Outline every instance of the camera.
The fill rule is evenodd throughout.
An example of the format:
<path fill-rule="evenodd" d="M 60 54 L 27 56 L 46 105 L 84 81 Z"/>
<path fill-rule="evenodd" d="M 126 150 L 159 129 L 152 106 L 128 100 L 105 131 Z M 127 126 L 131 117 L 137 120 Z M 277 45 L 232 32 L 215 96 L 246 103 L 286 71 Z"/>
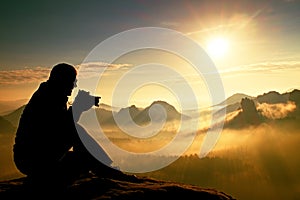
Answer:
<path fill-rule="evenodd" d="M 79 90 L 77 98 L 81 100 L 81 102 L 85 102 L 87 104 L 94 105 L 98 107 L 99 107 L 100 100 L 101 98 L 100 96 L 96 96 L 90 95 L 90 93 L 86 91 L 82 90 Z"/>

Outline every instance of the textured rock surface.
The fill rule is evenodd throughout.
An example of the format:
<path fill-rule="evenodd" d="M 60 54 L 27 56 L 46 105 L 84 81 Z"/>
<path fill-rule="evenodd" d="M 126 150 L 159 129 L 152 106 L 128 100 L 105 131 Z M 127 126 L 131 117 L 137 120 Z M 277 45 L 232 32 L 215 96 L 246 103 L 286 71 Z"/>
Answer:
<path fill-rule="evenodd" d="M 0 182 L 0 199 L 17 199 L 21 198 L 42 199 L 54 198 L 75 199 L 148 199 L 179 198 L 192 199 L 227 200 L 234 198 L 222 192 L 212 189 L 206 189 L 190 185 L 165 181 L 156 180 L 142 177 L 135 181 L 111 179 L 105 178 L 99 178 L 92 176 L 88 177 L 84 177 L 78 180 L 69 188 L 63 193 L 61 192 L 56 194 L 51 187 L 44 190 L 27 190 L 24 183 L 25 178 L 23 178 L 7 181 Z"/>

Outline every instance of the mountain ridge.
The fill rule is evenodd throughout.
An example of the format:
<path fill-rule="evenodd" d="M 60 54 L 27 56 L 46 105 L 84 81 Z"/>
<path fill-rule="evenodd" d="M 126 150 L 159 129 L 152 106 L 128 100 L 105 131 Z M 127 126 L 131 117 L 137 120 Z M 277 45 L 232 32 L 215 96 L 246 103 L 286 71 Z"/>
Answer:
<path fill-rule="evenodd" d="M 131 119 L 127 119 L 126 110 L 130 113 L 131 117 L 136 123 L 140 125 L 149 123 L 151 120 L 149 116 L 149 111 L 152 106 L 157 105 L 161 105 L 165 109 L 167 116 L 167 121 L 173 120 L 188 119 L 192 118 L 189 115 L 178 112 L 174 106 L 165 101 L 158 100 L 153 102 L 148 106 L 144 108 L 140 108 L 135 105 L 132 105 L 124 108 L 120 108 L 112 107 L 106 104 L 100 104 L 100 107 L 95 108 L 96 112 L 99 122 L 103 124 L 114 125 L 116 124 L 114 118 L 114 116 L 122 119 L 123 123 L 127 123 Z M 262 103 L 274 104 L 279 103 L 287 103 L 291 94 L 300 91 L 299 89 L 295 89 L 290 92 L 281 93 L 274 91 L 270 91 L 254 97 L 241 93 L 237 93 L 231 96 L 221 103 L 216 105 L 221 105 L 224 107 L 215 111 L 214 114 L 219 114 L 217 113 L 226 110 L 227 115 L 228 114 L 241 108 L 241 99 L 247 98 L 253 100 L 255 104 Z M 20 118 L 25 105 L 24 105 L 10 113 L 2 116 L 5 120 L 9 121 L 14 127 L 17 127 Z M 153 109 L 155 115 L 153 119 L 161 120 L 161 114 L 158 109 Z M 230 102 L 232 104 L 224 104 Z"/>
<path fill-rule="evenodd" d="M 244 93 L 236 93 L 227 98 L 222 102 L 211 106 L 215 106 L 228 105 L 238 103 L 242 100 L 242 98 L 256 99 L 260 99 L 260 102 L 265 101 L 262 99 L 266 96 L 272 96 L 269 94 L 275 94 L 283 96 L 287 96 L 294 91 L 300 90 L 298 89 L 289 89 L 289 91 L 282 93 L 272 90 L 259 95 L 255 96 L 248 95 Z M 128 107 L 121 108 L 112 106 L 104 103 L 100 103 L 100 106 L 97 108 L 101 108 L 106 110 L 110 110 L 115 112 L 119 112 L 122 108 L 123 109 Z M 135 105 L 131 105 L 127 107 L 134 106 L 140 109 L 145 109 L 155 103 L 164 102 L 173 107 L 175 107 L 173 105 L 168 103 L 168 102 L 160 100 L 155 100 L 157 101 L 153 101 L 149 106 L 143 107 L 138 107 Z M 25 104 L 8 113 L 0 115 L 1 116 L 7 116 L 11 114 L 15 111 L 25 106 L 27 104 Z M 25 98 L 23 101 L 26 100 Z M 284 97 L 285 99 L 287 98 L 285 97 Z M 0 102 L 1 104 L 1 100 Z"/>
<path fill-rule="evenodd" d="M 251 98 L 249 99 L 255 98 L 255 97 L 242 93 L 236 93 L 227 98 L 222 102 L 216 105 L 213 106 L 217 106 L 226 105 L 234 104 L 241 101 L 244 98 Z"/>
<path fill-rule="evenodd" d="M 179 120 L 182 118 L 183 120 L 188 119 L 190 119 L 190 117 L 179 112 L 177 110 L 174 106 L 170 104 L 165 101 L 154 101 L 148 106 L 144 108 L 139 108 L 135 106 L 137 105 L 131 105 L 127 107 L 123 108 L 122 108 L 117 112 L 101 109 L 103 108 L 96 108 L 96 114 L 100 123 L 109 125 L 114 125 L 116 124 L 115 119 L 119 121 L 117 122 L 125 125 L 131 122 L 131 119 L 139 125 L 144 125 L 150 123 L 152 119 L 153 120 L 157 122 L 164 120 L 163 116 L 161 114 L 161 110 L 156 107 L 158 105 L 162 106 L 166 112 L 165 111 L 166 117 L 166 121 Z M 128 112 L 131 118 L 132 119 L 128 118 L 128 117 Z M 151 119 L 150 116 L 150 111 L 151 113 Z"/>
<path fill-rule="evenodd" d="M 288 122 L 295 124 L 299 124 L 300 114 L 300 90 L 295 89 L 291 92 L 281 94 L 275 91 L 271 91 L 262 95 L 259 95 L 256 99 L 243 98 L 240 104 L 240 107 L 234 111 L 239 112 L 233 118 L 225 122 L 225 128 L 232 128 L 237 129 L 244 128 L 250 126 L 257 126 L 263 123 L 273 122 L 277 121 L 278 122 L 283 121 Z M 288 106 L 291 109 L 283 109 Z"/>
<path fill-rule="evenodd" d="M 252 100 L 256 103 L 254 104 L 263 103 L 273 104 L 280 103 L 287 103 L 287 102 L 289 99 L 290 94 L 294 92 L 300 91 L 300 90 L 296 89 L 294 89 L 289 92 L 280 93 L 276 91 L 272 91 L 266 92 L 262 94 L 255 97 L 251 96 L 241 93 L 237 93 L 231 96 L 221 103 L 216 105 L 223 106 L 225 106 L 219 110 L 218 109 L 215 113 L 221 112 L 222 111 L 226 109 L 226 112 L 227 114 L 237 110 L 237 109 L 241 108 L 241 102 L 243 98 L 247 98 Z M 231 104 L 224 104 L 229 101 L 231 102 Z"/>

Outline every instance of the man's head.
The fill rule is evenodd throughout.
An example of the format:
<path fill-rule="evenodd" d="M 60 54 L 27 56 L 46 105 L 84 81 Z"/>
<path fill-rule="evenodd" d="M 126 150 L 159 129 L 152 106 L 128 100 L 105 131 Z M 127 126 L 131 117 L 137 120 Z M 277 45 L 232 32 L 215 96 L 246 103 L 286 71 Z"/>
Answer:
<path fill-rule="evenodd" d="M 76 87 L 76 81 L 77 71 L 74 66 L 64 63 L 59 63 L 52 68 L 48 81 L 51 84 L 55 86 L 59 89 L 62 89 L 65 95 L 70 96 L 74 87 Z"/>

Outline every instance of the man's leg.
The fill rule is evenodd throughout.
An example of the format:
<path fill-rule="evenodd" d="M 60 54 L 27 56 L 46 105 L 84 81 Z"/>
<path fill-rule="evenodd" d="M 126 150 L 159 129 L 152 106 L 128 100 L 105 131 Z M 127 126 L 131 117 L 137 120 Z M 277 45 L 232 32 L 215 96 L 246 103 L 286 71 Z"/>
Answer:
<path fill-rule="evenodd" d="M 74 156 L 75 156 L 73 165 L 76 165 L 87 171 L 89 171 L 89 170 L 99 177 L 113 178 L 120 179 L 136 179 L 136 177 L 125 174 L 117 169 L 112 167 L 112 161 L 105 151 L 102 148 L 87 132 L 83 127 L 78 124 L 76 124 L 77 131 L 81 134 L 81 138 L 78 135 L 76 144 L 74 147 Z M 85 144 L 86 145 L 88 145 L 89 149 L 93 149 L 95 154 L 99 155 L 104 163 L 103 163 L 95 158 L 87 149 L 84 145 Z M 84 144 L 83 145 L 82 140 L 84 140 Z M 76 162 L 80 162 L 77 165 Z"/>

